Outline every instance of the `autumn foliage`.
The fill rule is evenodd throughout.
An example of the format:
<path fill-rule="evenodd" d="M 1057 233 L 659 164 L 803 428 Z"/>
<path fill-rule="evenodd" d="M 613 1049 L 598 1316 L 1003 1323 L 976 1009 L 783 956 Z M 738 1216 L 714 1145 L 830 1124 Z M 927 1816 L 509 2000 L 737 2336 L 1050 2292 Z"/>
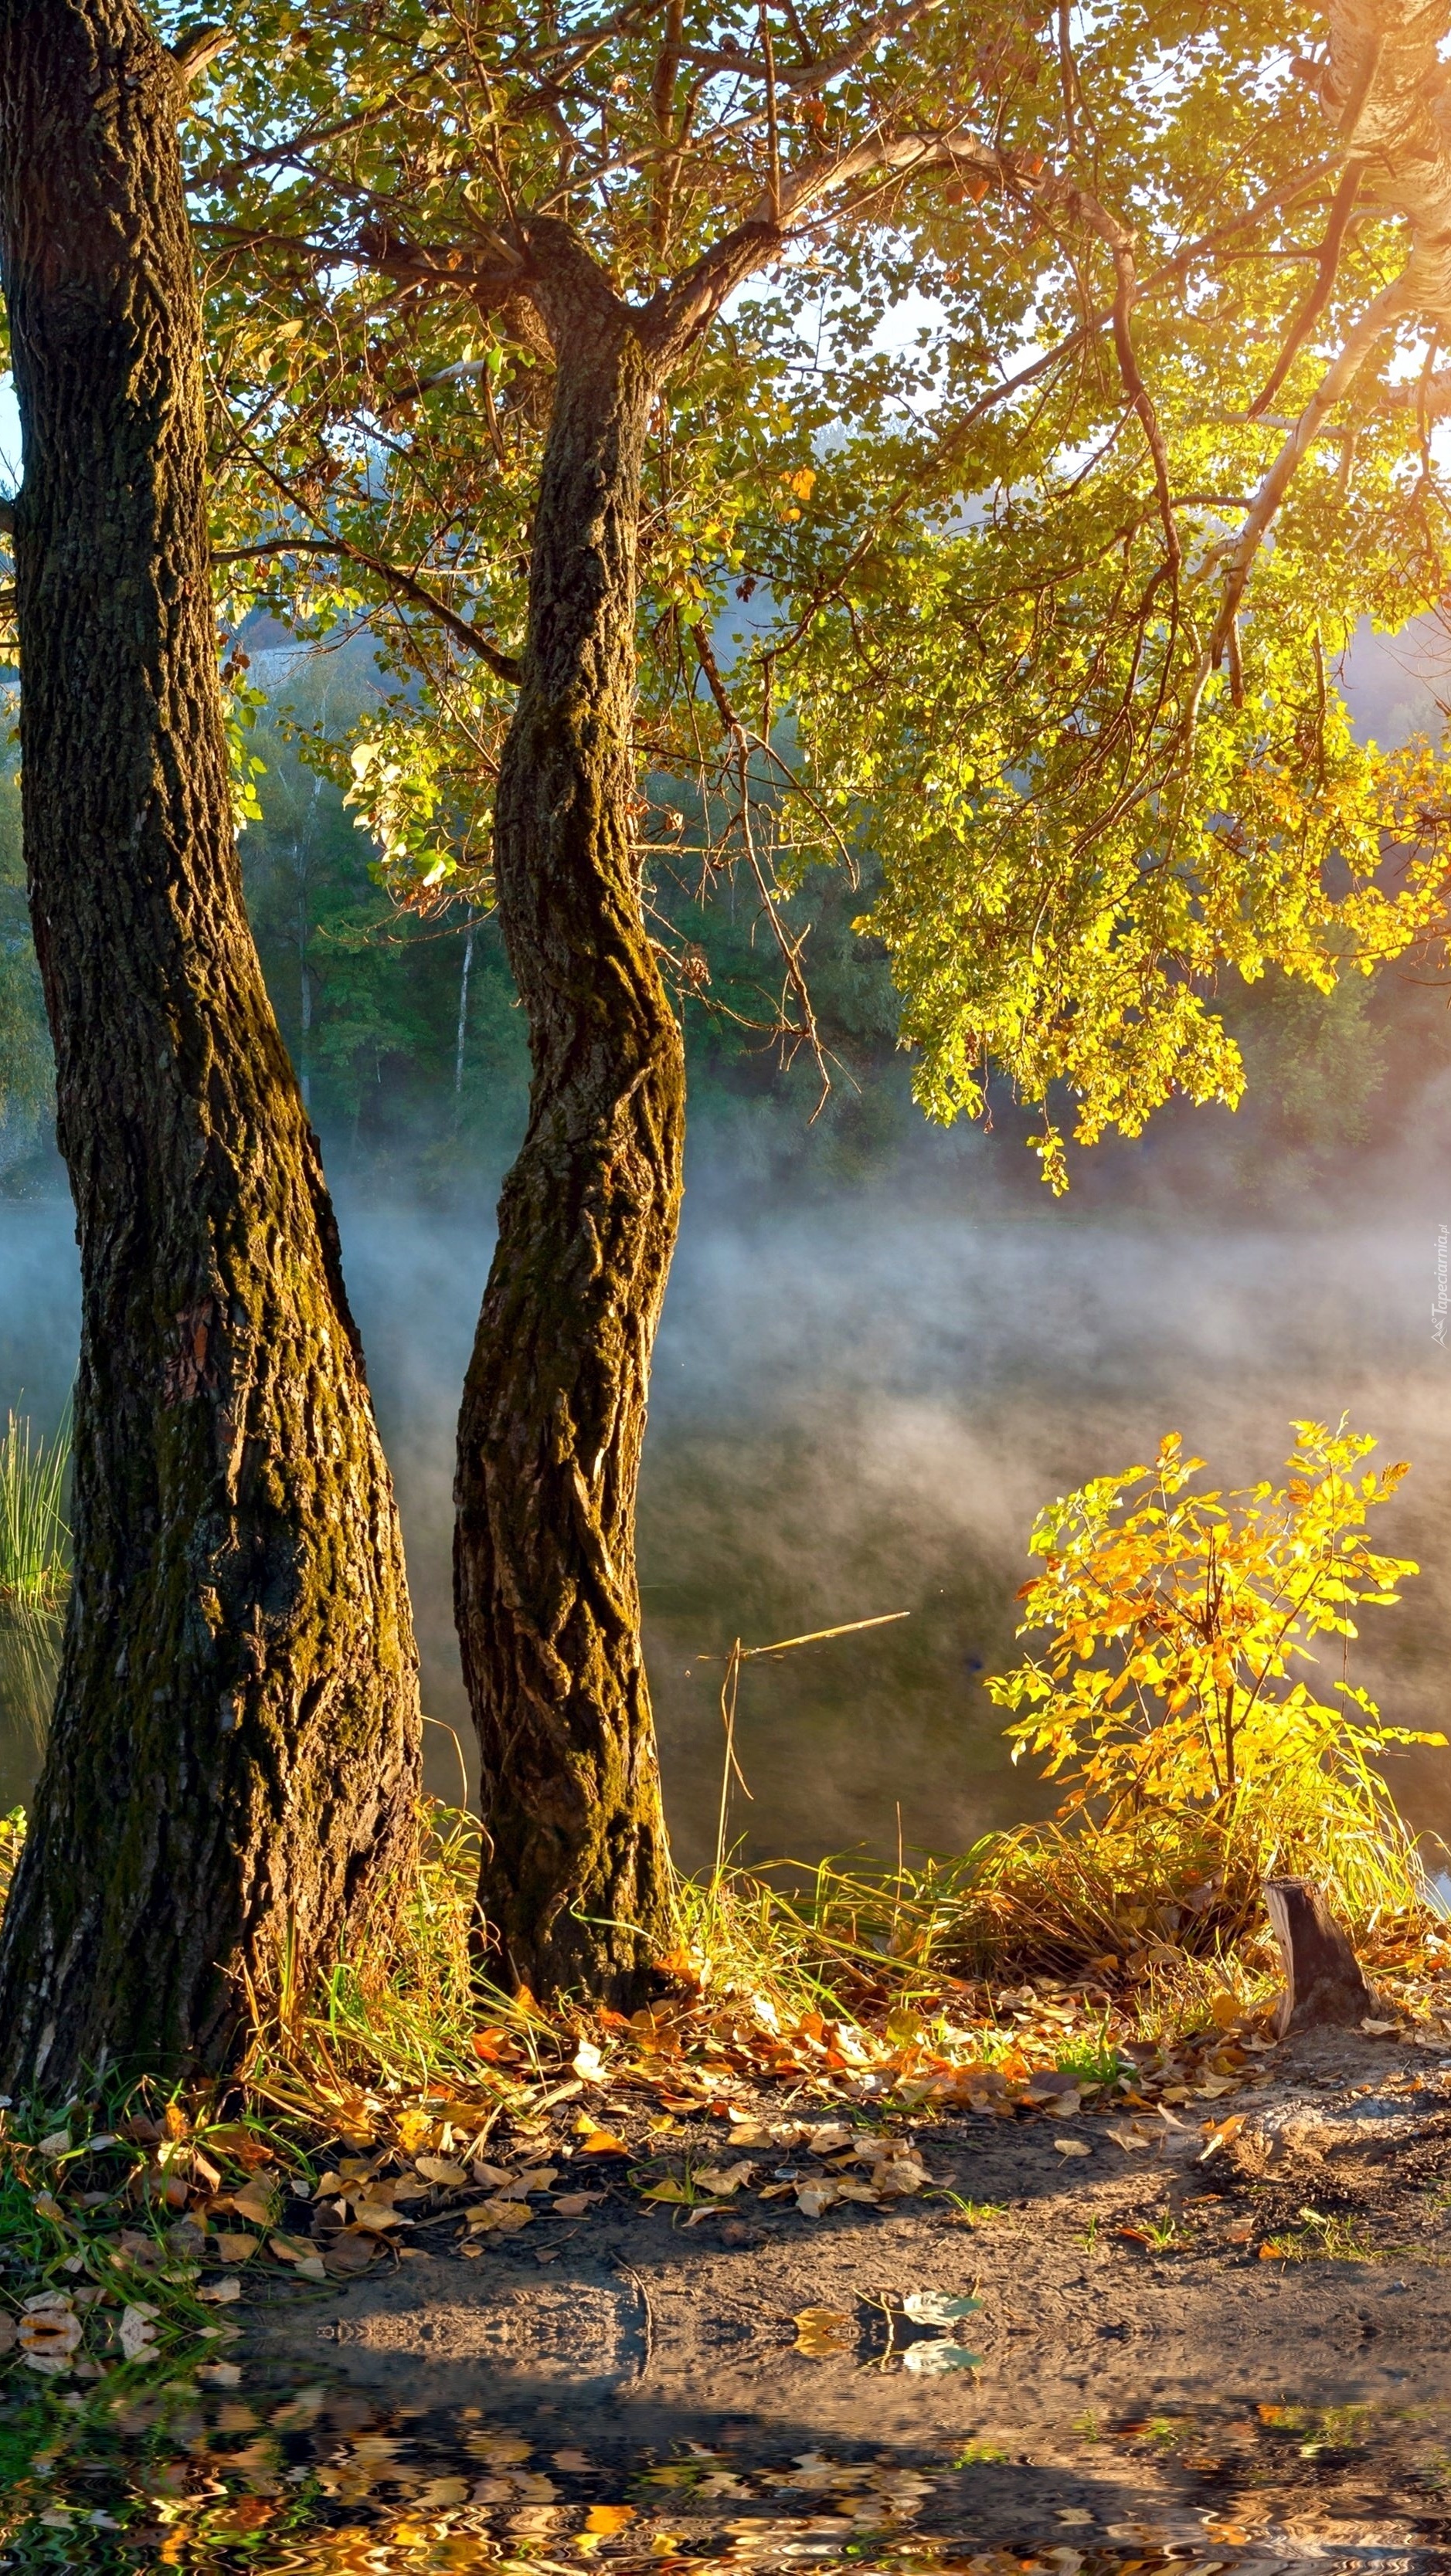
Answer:
<path fill-rule="evenodd" d="M 1376 1551 L 1366 1530 L 1369 1512 L 1396 1492 L 1407 1465 L 1357 1471 L 1375 1441 L 1338 1426 L 1299 1421 L 1284 1487 L 1262 1482 L 1231 1496 L 1192 1488 L 1204 1461 L 1184 1455 L 1179 1435 L 1165 1436 L 1154 1465 L 1096 1479 L 1041 1511 L 1029 1544 L 1044 1570 L 1022 1589 L 1023 1634 L 1047 1631 L 1049 1645 L 986 1687 L 1011 1712 L 1015 1761 L 1033 1753 L 1069 1790 L 1047 1837 L 1082 1880 L 1098 1882 L 1106 1948 L 1134 1947 L 1149 1934 L 1219 1933 L 1243 1923 L 1265 1875 L 1304 1872 L 1329 1882 L 1353 1919 L 1417 1904 L 1423 1893 L 1422 1867 L 1379 1764 L 1389 1747 L 1445 1745 L 1447 1737 L 1384 1724 L 1373 1700 L 1342 1671 L 1326 1684 L 1316 1644 L 1340 1639 L 1345 1663 L 1361 1606 L 1392 1607 L 1413 1562 Z"/>

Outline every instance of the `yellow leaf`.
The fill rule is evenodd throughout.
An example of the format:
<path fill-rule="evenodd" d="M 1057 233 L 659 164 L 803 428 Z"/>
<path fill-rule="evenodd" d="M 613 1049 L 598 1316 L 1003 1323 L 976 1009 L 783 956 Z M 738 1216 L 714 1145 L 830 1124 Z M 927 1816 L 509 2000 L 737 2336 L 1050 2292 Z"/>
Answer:
<path fill-rule="evenodd" d="M 586 2516 L 584 2528 L 587 2533 L 609 2536 L 623 2531 L 636 2516 L 637 2508 L 627 2504 L 598 2504 L 591 2507 Z"/>
<path fill-rule="evenodd" d="M 464 2185 L 469 2180 L 465 2168 L 453 2160 L 439 2156 L 426 2154 L 415 2157 L 415 2169 L 418 2174 L 431 2183 L 453 2187 Z"/>
<path fill-rule="evenodd" d="M 535 2214 L 525 2202 L 497 2199 L 480 2204 L 465 2213 L 470 2232 L 515 2232 L 531 2222 Z"/>
<path fill-rule="evenodd" d="M 249 2259 L 258 2251 L 261 2239 L 248 2233 L 219 2232 L 215 2240 L 216 2251 L 222 2262 L 228 2265 L 242 2263 Z"/>

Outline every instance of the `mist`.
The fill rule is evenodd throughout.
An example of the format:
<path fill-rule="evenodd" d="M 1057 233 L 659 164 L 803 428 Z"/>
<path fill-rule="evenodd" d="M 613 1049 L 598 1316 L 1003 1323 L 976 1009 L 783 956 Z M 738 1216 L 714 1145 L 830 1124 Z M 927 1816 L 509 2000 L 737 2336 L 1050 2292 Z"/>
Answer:
<path fill-rule="evenodd" d="M 639 1548 L 648 1658 L 676 1856 L 694 1868 L 714 1849 L 722 1744 L 718 1694 L 723 1650 L 904 1610 L 902 1623 L 749 1666 L 742 1685 L 737 1748 L 752 1798 L 734 1795 L 729 1838 L 751 1857 L 961 1849 L 986 1828 L 1046 1809 L 1052 1793 L 1011 1765 L 981 1677 L 1014 1659 L 1015 1597 L 1034 1511 L 1084 1478 L 1149 1460 L 1163 1431 L 1177 1428 L 1225 1487 L 1279 1474 L 1295 1418 L 1350 1418 L 1415 1471 L 1379 1518 L 1378 1543 L 1425 1566 L 1396 1611 L 1369 1611 L 1349 1668 L 1396 1724 L 1444 1724 L 1451 1604 L 1443 1533 L 1451 1451 L 1451 1354 L 1432 1337 L 1437 1228 L 1451 1213 L 1442 1079 L 1419 1100 L 1396 1153 L 1351 1157 L 1336 1186 L 1247 1188 L 1227 1116 L 1188 1112 L 1139 1146 L 1105 1153 L 1066 1202 L 1050 1201 L 1015 1135 L 929 1140 L 885 1177 L 790 1192 L 707 1134 L 694 1145 L 682 1235 L 658 1346 L 641 1499 Z M 453 1638 L 450 1591 L 452 1441 L 457 1402 L 492 1242 L 487 1200 L 454 1210 L 366 1187 L 358 1175 L 338 1191 L 345 1265 L 401 1504 L 423 1663 L 429 1785 L 451 1797 L 477 1774 Z M 0 1203 L 0 1394 L 49 1426 L 74 1367 L 77 1270 L 69 1205 L 46 1196 Z M 1451 1754 L 1402 1756 L 1391 1775 L 1412 1823 L 1451 1835 Z"/>

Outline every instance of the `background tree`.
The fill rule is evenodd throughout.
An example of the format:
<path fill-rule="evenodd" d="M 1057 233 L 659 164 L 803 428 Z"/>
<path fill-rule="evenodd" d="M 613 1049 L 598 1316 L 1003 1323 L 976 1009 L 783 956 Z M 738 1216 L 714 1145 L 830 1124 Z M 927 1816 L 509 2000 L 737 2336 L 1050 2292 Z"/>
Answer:
<path fill-rule="evenodd" d="M 371 1413 L 315 1145 L 267 1002 L 240 895 L 207 558 L 200 317 L 175 138 L 197 52 L 173 58 L 125 0 L 8 0 L 0 10 L 0 249 L 25 447 L 25 482 L 12 510 L 21 655 L 24 826 L 32 913 L 56 1055 L 59 1133 L 77 1207 L 83 1329 L 75 1400 L 74 1579 L 52 1736 L 0 1942 L 0 2070 L 9 2089 L 42 2083 L 53 2096 L 117 2058 L 212 2064 L 224 2055 L 249 1979 L 263 1999 L 328 1956 L 378 1872 L 407 1853 L 418 1764 L 416 1669 L 397 1520 Z"/>
<path fill-rule="evenodd" d="M 743 868 L 777 959 L 784 1043 L 811 1048 L 815 1027 L 790 896 L 810 862 L 868 845 L 883 871 L 867 923 L 890 948 L 921 1100 L 935 1116 L 978 1113 L 989 1062 L 1039 1105 L 1045 1176 L 1064 1182 L 1063 1096 L 1079 1139 L 1138 1128 L 1168 1094 L 1234 1101 L 1243 1067 L 1212 999 L 1217 977 L 1279 969 L 1323 989 L 1439 925 L 1444 822 L 1433 765 L 1355 741 L 1336 671 L 1361 616 L 1398 624 L 1441 595 L 1446 513 L 1429 429 L 1447 390 L 1433 361 L 1447 180 L 1432 96 L 1443 11 L 1250 8 L 1211 26 L 1194 10 L 820 6 L 559 8 L 427 0 L 381 12 L 255 0 L 200 137 L 193 177 L 207 228 L 228 559 L 296 616 L 372 605 L 399 673 L 393 709 L 354 746 L 355 790 L 405 891 L 494 888 L 536 1066 L 529 1135 L 509 1185 L 460 1428 L 457 1606 L 486 1779 L 485 1901 L 517 1978 L 628 1991 L 663 1926 L 666 1888 L 632 1569 L 632 1507 L 650 1349 L 678 1208 L 682 1106 L 678 1040 L 659 971 L 699 985 L 650 910 L 663 864 Z M 697 782 L 696 831 L 675 801 L 682 776 Z"/>

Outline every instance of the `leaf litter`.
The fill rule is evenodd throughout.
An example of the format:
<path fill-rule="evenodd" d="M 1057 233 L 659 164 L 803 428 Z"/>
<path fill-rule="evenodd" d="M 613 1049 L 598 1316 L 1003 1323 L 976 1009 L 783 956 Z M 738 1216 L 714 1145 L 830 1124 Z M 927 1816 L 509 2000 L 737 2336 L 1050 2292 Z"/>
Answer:
<path fill-rule="evenodd" d="M 307 2299 L 374 2266 L 405 2263 L 416 2243 L 461 2254 L 632 2206 L 664 2226 L 737 2226 L 756 2204 L 784 2211 L 808 2233 L 834 2213 L 868 2222 L 918 2200 L 973 2227 L 993 2213 L 954 2194 L 933 2154 L 941 2124 L 1040 2133 L 1065 2159 L 1175 2173 L 1242 2154 L 1280 2057 L 1267 2025 L 1267 1980 L 1191 1960 L 1167 1941 L 1134 1988 L 1096 1978 L 971 1981 L 850 1970 L 836 1995 L 712 1976 L 709 1960 L 680 1954 L 668 1990 L 646 2011 L 549 2020 L 527 1997 L 471 1996 L 465 2027 L 393 2054 L 384 2015 L 260 2034 L 244 2078 L 223 2092 L 137 2091 L 0 2117 L 0 2387 L 71 2425 L 143 2403 L 137 2390 L 202 2389 L 235 2406 L 248 2372 L 225 2354 L 238 2308 Z M 1400 2018 L 1361 2043 L 1445 2050 L 1451 2039 L 1444 1942 L 1390 1926 L 1375 1966 Z M 912 2314 L 910 2299 L 900 2301 L 894 2366 L 923 2379 L 974 2367 L 956 2318 Z M 1224 2235 L 1246 2260 L 1311 2260 L 1332 2250 L 1327 2228 L 1276 2216 L 1272 2227 Z M 795 2351 L 806 2361 L 853 2353 L 860 2328 L 844 2311 L 823 2307 L 797 2315 Z M 1411 2114 L 1437 2083 L 1429 2061 L 1379 2087 Z M 265 2497 L 251 2488 L 243 2499 L 256 2531 Z M 515 2500 L 520 2513 L 553 2509 L 538 2495 Z M 438 2504 L 440 2546 L 456 2507 Z M 608 2533 L 581 2535 L 613 2555 Z"/>

